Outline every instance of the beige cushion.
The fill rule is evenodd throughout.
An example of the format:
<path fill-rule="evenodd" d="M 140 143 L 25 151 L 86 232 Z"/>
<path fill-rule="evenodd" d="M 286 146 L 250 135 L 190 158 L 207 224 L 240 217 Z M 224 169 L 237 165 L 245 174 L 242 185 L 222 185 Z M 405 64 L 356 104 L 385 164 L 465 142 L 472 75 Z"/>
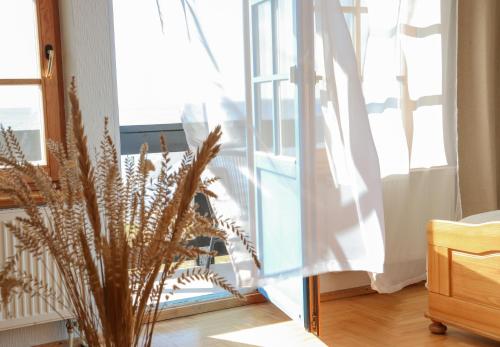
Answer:
<path fill-rule="evenodd" d="M 473 215 L 467 217 L 461 220 L 461 222 L 465 223 L 476 224 L 499 221 L 500 223 L 500 210 L 493 210 L 495 211 L 491 211 Z"/>

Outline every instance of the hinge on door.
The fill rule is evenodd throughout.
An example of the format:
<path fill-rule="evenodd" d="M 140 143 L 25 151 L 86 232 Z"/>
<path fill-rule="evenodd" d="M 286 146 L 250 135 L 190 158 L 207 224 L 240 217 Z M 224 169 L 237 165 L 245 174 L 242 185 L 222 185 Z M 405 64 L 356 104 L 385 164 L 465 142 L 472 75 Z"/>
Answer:
<path fill-rule="evenodd" d="M 315 82 L 316 84 L 323 80 L 323 76 L 316 74 L 315 75 Z"/>
<path fill-rule="evenodd" d="M 317 314 L 315 312 L 311 317 L 311 329 L 310 329 L 313 334 L 318 335 L 319 329 L 318 325 L 319 323 L 319 318 Z"/>
<path fill-rule="evenodd" d="M 297 84 L 297 65 L 296 67 L 295 65 L 290 67 L 290 82 L 294 84 Z"/>
<path fill-rule="evenodd" d="M 309 326 L 309 331 L 318 337 L 320 334 L 320 321 L 319 323 L 320 317 L 320 303 L 319 297 L 320 293 L 319 284 L 319 280 L 318 276 L 309 277 L 309 321 L 310 319 Z"/>

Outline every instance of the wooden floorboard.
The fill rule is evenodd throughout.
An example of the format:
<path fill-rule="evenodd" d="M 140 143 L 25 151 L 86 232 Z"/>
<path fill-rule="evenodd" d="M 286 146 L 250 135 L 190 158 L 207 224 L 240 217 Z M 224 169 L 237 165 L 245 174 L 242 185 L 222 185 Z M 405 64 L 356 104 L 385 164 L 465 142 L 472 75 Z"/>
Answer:
<path fill-rule="evenodd" d="M 321 303 L 320 312 L 321 319 L 320 324 L 321 338 L 328 346 L 343 347 L 364 347 L 409 346 L 442 347 L 446 346 L 463 347 L 467 346 L 482 347 L 500 346 L 500 343 L 464 331 L 453 327 L 448 327 L 448 334 L 441 336 L 429 334 L 428 328 L 429 320 L 424 317 L 427 304 L 427 293 L 425 287 L 421 284 L 406 288 L 399 292 L 387 295 L 372 294 Z"/>
<path fill-rule="evenodd" d="M 427 303 L 427 293 L 423 284 L 409 287 L 397 293 L 388 295 L 372 294 L 325 302 L 321 303 L 321 341 L 304 331 L 300 325 L 292 321 L 273 305 L 268 303 L 247 306 L 165 321 L 158 324 L 153 346 L 194 346 L 231 346 L 320 346 L 349 347 L 406 347 L 448 347 L 485 347 L 500 346 L 499 343 L 450 326 L 447 335 L 441 336 L 431 335 L 428 330 L 429 320 L 424 317 Z"/>
<path fill-rule="evenodd" d="M 214 346 L 229 347 L 269 346 L 278 347 L 311 346 L 327 346 L 314 336 L 306 332 L 300 324 L 292 321 L 278 309 L 270 303 L 263 303 L 196 315 L 187 317 L 160 322 L 155 331 L 153 346 L 158 347 L 172 346 L 177 347 L 210 347 Z"/>

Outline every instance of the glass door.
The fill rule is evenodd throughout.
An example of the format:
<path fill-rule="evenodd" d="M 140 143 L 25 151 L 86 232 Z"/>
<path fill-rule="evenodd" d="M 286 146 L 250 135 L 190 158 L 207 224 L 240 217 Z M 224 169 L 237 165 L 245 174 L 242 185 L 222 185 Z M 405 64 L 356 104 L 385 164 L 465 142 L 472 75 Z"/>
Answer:
<path fill-rule="evenodd" d="M 138 158 L 141 145 L 146 142 L 149 147 L 148 157 L 158 170 L 152 174 L 157 176 L 162 158 L 159 138 L 165 135 L 173 171 L 178 167 L 186 150 L 195 150 L 208 135 L 210 127 L 220 124 L 238 124 L 240 110 L 245 104 L 243 49 L 241 24 L 243 2 L 231 0 L 219 0 L 215 6 L 210 2 L 200 2 L 192 6 L 192 11 L 185 13 L 182 1 L 163 1 L 158 4 L 154 1 L 115 0 L 113 10 L 117 69 L 118 104 L 120 113 L 120 137 L 122 160 L 127 157 Z M 211 163 L 207 176 L 219 177 L 220 181 L 212 187 L 220 198 L 215 201 L 209 201 L 200 193 L 195 199 L 199 214 L 215 216 L 214 209 L 224 212 L 224 216 L 236 220 L 241 224 L 248 219 L 241 211 L 245 211 L 246 185 L 238 171 L 239 163 L 246 161 L 246 151 L 240 149 L 240 141 L 225 142 L 222 151 Z M 166 293 L 170 291 L 176 277 L 180 276 L 186 269 L 201 268 L 212 270 L 226 279 L 232 286 L 237 286 L 236 276 L 224 241 L 218 238 L 198 237 L 190 241 L 190 245 L 217 252 L 216 256 L 201 255 L 183 262 L 174 276 L 167 284 Z M 168 300 L 162 295 L 162 308 L 168 308 L 201 303 L 230 297 L 229 293 L 212 283 L 204 281 L 194 281 L 174 293 Z M 231 108 L 225 112 L 213 106 L 219 101 L 213 95 L 221 91 L 212 79 L 219 83 L 223 81 L 230 91 Z M 238 288 L 242 295 L 253 293 L 256 288 Z M 223 131 L 226 138 L 238 137 L 229 132 L 227 125 Z M 197 41 L 196 37 L 203 37 L 205 46 Z M 226 18 L 223 26 L 220 21 L 221 16 Z M 200 26 L 193 25 L 195 18 Z M 138 23 L 131 27 L 130 22 Z M 226 119 L 237 120 L 232 123 Z M 220 68 L 214 71 L 214 65 Z"/>
<path fill-rule="evenodd" d="M 252 113 L 253 162 L 255 179 L 255 209 L 257 242 L 262 262 L 262 276 L 276 278 L 282 277 L 287 278 L 261 288 L 262 292 L 279 308 L 293 319 L 303 322 L 305 326 L 309 327 L 309 281 L 300 275 L 303 265 L 302 227 L 304 222 L 303 213 L 301 158 L 303 150 L 299 144 L 304 121 L 304 83 L 299 83 L 305 72 L 301 63 L 304 59 L 299 40 L 303 40 L 300 30 L 302 13 L 297 17 L 298 5 L 303 6 L 302 0 L 252 0 L 250 4 L 251 69 Z"/>

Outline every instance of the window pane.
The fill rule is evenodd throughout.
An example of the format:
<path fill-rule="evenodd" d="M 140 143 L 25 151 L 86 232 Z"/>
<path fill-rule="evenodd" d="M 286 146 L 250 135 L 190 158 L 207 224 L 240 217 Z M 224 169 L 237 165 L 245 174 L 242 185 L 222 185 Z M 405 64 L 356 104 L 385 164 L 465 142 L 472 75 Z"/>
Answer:
<path fill-rule="evenodd" d="M 342 6 L 354 6 L 354 0 L 340 0 L 341 7 Z"/>
<path fill-rule="evenodd" d="M 255 99 L 256 131 L 256 144 L 257 150 L 267 152 L 273 152 L 273 82 L 268 82 L 266 83 L 260 83 L 255 86 Z"/>
<path fill-rule="evenodd" d="M 288 81 L 283 81 L 279 83 L 279 111 L 281 131 L 281 154 L 288 156 L 296 156 L 295 133 L 296 114 L 295 99 L 295 86 Z"/>
<path fill-rule="evenodd" d="M 0 123 L 6 128 L 10 126 L 15 132 L 23 150 L 26 155 L 28 160 L 41 164 L 45 164 L 45 145 L 43 121 L 43 107 L 42 94 L 40 86 L 33 86 L 0 86 Z"/>
<path fill-rule="evenodd" d="M 195 99 L 206 76 L 200 73 L 209 70 L 205 64 L 206 52 L 189 51 L 188 29 L 180 1 L 161 1 L 161 13 L 165 15 L 165 30 L 162 30 L 156 1 L 131 1 L 115 0 L 113 11 L 115 42 L 119 116 L 120 125 L 135 125 L 181 123 L 181 119 L 185 105 Z M 193 36 L 192 47 L 196 46 L 196 29 L 189 27 Z M 210 36 L 208 41 L 212 46 L 213 42 Z M 207 23 L 203 20 L 203 29 Z M 227 54 L 233 56 L 232 51 Z"/>
<path fill-rule="evenodd" d="M 355 31 L 354 15 L 351 13 L 344 13 L 344 15 L 351 37 L 352 42 L 354 43 L 354 29 Z"/>
<path fill-rule="evenodd" d="M 272 60 L 272 32 L 271 9 L 271 1 L 266 1 L 259 4 L 254 7 L 254 24 L 257 30 L 254 31 L 256 36 L 255 39 L 254 55 L 255 63 L 255 75 L 260 76 L 269 75 L 273 73 Z"/>
<path fill-rule="evenodd" d="M 295 64 L 295 33 L 293 21 L 294 17 L 292 4 L 293 2 L 289 0 L 278 0 L 277 3 L 276 13 L 277 17 L 277 32 L 278 66 L 278 73 L 288 74 L 291 66 Z"/>
<path fill-rule="evenodd" d="M 362 13 L 361 16 L 360 29 L 361 33 L 361 37 L 360 50 L 361 48 L 360 57 L 360 62 L 362 68 L 364 66 L 364 62 L 365 54 L 367 43 L 369 33 L 369 29 L 368 14 L 366 13 Z"/>
<path fill-rule="evenodd" d="M 40 78 L 38 45 L 36 11 L 34 0 L 0 0 L 0 45 L 1 49 L 0 60 L 0 78 Z"/>

